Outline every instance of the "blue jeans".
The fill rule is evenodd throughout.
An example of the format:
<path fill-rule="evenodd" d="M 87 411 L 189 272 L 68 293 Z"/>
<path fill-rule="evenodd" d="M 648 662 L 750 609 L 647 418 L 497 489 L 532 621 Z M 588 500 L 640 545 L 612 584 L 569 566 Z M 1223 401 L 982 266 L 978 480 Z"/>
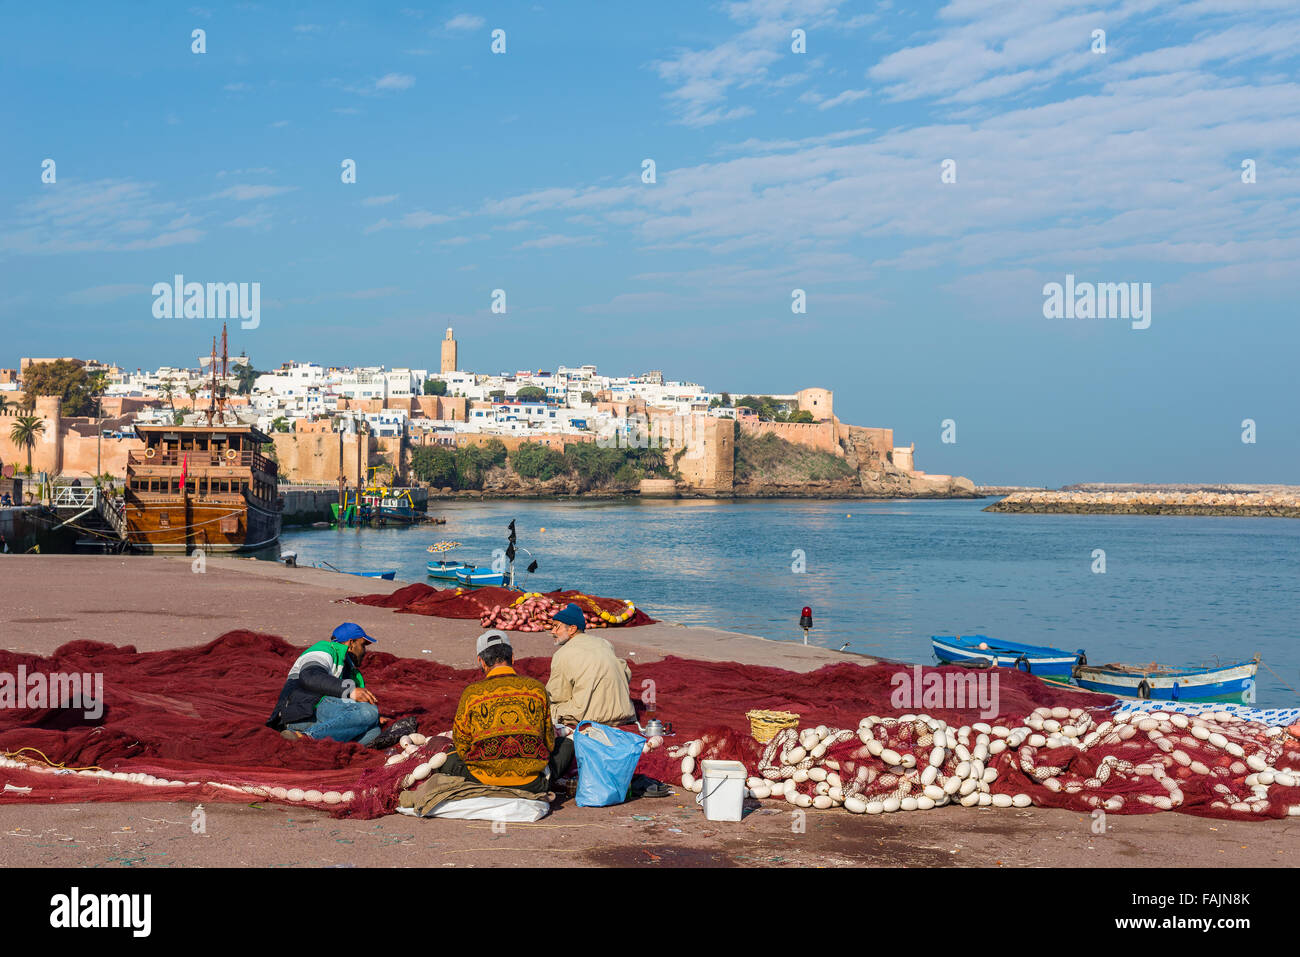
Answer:
<path fill-rule="evenodd" d="M 309 737 L 319 740 L 325 738 L 342 742 L 356 742 L 367 746 L 380 734 L 379 713 L 375 705 L 348 699 L 327 697 L 321 700 L 316 707 L 316 720 L 291 723 L 287 727 L 293 730 L 305 732 Z"/>

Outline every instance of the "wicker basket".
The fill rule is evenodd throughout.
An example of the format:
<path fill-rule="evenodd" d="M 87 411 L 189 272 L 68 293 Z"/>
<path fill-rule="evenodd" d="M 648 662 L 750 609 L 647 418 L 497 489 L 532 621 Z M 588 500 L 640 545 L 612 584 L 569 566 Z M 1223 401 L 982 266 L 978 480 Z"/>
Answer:
<path fill-rule="evenodd" d="M 751 733 L 755 740 L 761 743 L 767 743 L 781 730 L 787 728 L 798 728 L 800 716 L 795 713 L 782 711 L 760 710 L 753 710 L 746 713 L 751 725 Z"/>

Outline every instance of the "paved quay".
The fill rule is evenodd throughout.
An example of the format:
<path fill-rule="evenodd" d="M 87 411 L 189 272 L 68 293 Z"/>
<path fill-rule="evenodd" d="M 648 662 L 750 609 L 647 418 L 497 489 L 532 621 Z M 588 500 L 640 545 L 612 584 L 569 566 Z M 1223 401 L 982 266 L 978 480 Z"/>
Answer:
<path fill-rule="evenodd" d="M 277 805 L 208 804 L 206 834 L 190 832 L 191 802 L 0 806 L 0 865 L 123 866 L 288 866 L 383 865 L 437 867 L 508 866 L 1214 866 L 1289 866 L 1300 852 L 1300 818 L 1257 822 L 1220 821 L 1173 813 L 1132 816 L 1110 815 L 1100 835 L 1089 816 L 1056 809 L 981 810 L 948 807 L 927 812 L 866 817 L 839 811 L 809 812 L 801 833 L 787 805 L 768 801 L 738 824 L 708 823 L 687 791 L 669 798 L 636 800 L 613 808 L 584 809 L 566 801 L 543 821 L 494 833 L 487 822 L 415 820 L 395 815 L 370 821 L 337 820 L 315 810 Z M 0 556 L 0 641 L 9 649 L 45 655 L 71 639 L 92 639 L 151 651 L 203 644 L 236 627 L 272 633 L 301 646 L 321 638 L 341 620 L 355 620 L 382 640 L 378 650 L 470 668 L 479 623 L 406 615 L 371 606 L 337 604 L 337 598 L 395 590 L 404 584 L 364 580 L 328 571 L 231 558 L 208 558 L 203 573 L 194 572 L 191 559 L 99 556 Z M 670 654 L 705 660 L 731 660 L 807 672 L 834 661 L 871 659 L 719 630 L 662 623 L 625 632 L 603 631 L 621 653 L 648 662 Z M 552 642 L 546 634 L 513 634 L 520 656 L 548 655 Z"/>

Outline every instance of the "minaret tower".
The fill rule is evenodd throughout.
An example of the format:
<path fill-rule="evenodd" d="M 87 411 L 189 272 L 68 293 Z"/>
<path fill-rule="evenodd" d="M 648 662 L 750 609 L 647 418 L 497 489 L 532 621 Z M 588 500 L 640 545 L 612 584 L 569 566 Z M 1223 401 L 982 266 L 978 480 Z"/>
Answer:
<path fill-rule="evenodd" d="M 453 336 L 453 330 L 448 328 L 444 339 L 441 344 L 441 373 L 447 373 L 457 371 L 457 343 Z"/>

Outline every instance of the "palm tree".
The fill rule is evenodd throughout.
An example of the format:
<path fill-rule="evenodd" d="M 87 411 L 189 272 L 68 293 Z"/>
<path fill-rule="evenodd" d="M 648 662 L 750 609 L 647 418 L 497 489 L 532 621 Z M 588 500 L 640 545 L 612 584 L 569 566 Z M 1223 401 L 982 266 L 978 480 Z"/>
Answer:
<path fill-rule="evenodd" d="M 12 403 L 2 395 L 0 395 L 0 412 L 3 412 Z"/>
<path fill-rule="evenodd" d="M 10 438 L 18 447 L 26 447 L 27 453 L 27 474 L 32 474 L 32 451 L 38 435 L 44 432 L 45 426 L 43 419 L 33 415 L 25 415 L 17 418 L 11 429 Z"/>
<path fill-rule="evenodd" d="M 102 371 L 97 371 L 90 376 L 88 380 L 88 387 L 91 394 L 94 398 L 96 402 L 96 418 L 102 418 L 102 398 L 107 388 L 107 373 Z"/>
<path fill-rule="evenodd" d="M 159 390 L 162 396 L 168 400 L 171 406 L 171 411 L 175 413 L 175 409 L 174 400 L 176 389 L 175 385 L 169 380 L 161 385 Z"/>
<path fill-rule="evenodd" d="M 188 386 L 185 390 L 191 402 L 191 411 L 194 411 L 196 404 L 196 398 L 199 391 L 196 387 Z"/>

